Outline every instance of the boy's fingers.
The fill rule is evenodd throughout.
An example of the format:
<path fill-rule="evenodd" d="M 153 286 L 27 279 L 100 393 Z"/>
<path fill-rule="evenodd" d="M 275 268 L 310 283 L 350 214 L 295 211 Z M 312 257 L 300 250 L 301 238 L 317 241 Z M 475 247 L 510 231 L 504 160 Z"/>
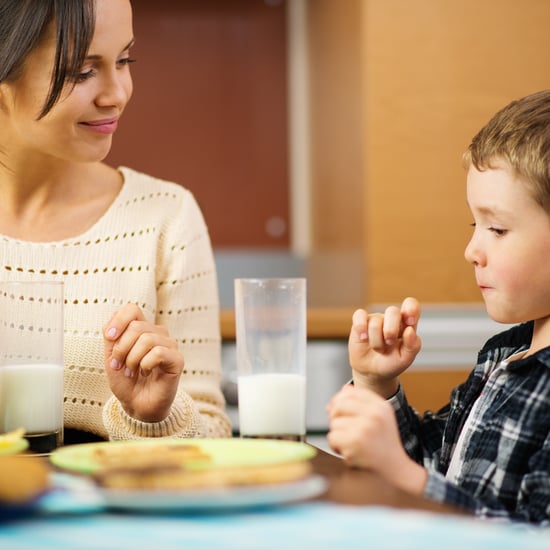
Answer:
<path fill-rule="evenodd" d="M 400 335 L 401 329 L 401 312 L 396 306 L 389 306 L 385 311 L 383 321 L 383 331 L 384 341 L 386 345 L 390 346 L 394 344 L 396 340 Z"/>
<path fill-rule="evenodd" d="M 403 300 L 401 308 L 401 314 L 403 322 L 406 326 L 412 326 L 416 329 L 420 316 L 420 304 L 416 298 L 408 297 Z"/>
<path fill-rule="evenodd" d="M 352 318 L 353 332 L 358 340 L 362 342 L 368 340 L 368 331 L 367 326 L 368 320 L 368 316 L 367 312 L 363 309 L 359 309 L 354 312 Z"/>

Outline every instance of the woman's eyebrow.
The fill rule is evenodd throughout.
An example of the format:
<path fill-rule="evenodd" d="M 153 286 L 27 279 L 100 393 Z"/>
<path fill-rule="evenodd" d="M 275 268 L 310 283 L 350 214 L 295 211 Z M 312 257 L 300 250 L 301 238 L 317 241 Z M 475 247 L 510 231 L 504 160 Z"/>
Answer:
<path fill-rule="evenodd" d="M 86 56 L 85 60 L 98 60 L 102 58 L 102 56 L 100 55 L 94 54 L 96 55 L 90 55 Z M 133 39 L 120 51 L 123 52 L 131 48 L 135 43 L 135 38 L 131 38 Z"/>

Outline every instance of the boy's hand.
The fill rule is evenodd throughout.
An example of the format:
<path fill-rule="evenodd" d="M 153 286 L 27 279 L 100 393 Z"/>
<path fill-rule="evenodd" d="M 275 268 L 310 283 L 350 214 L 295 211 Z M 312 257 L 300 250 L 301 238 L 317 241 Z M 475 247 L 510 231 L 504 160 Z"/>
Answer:
<path fill-rule="evenodd" d="M 165 419 L 168 415 L 177 391 L 179 379 L 183 369 L 184 361 L 175 340 L 170 337 L 165 327 L 149 323 L 145 318 L 140 308 L 134 304 L 127 304 L 115 313 L 103 329 L 106 372 L 111 389 L 127 413 L 135 419 L 146 422 L 156 422 Z"/>
<path fill-rule="evenodd" d="M 394 485 L 413 494 L 422 494 L 427 480 L 427 473 L 425 469 L 410 458 L 403 448 L 394 411 L 390 403 L 371 390 L 346 385 L 332 398 L 327 408 L 329 416 L 329 429 L 327 439 L 332 449 L 343 457 L 344 461 L 351 466 L 368 469 L 377 473 Z"/>
<path fill-rule="evenodd" d="M 384 397 L 389 397 L 396 391 L 398 386 L 397 377 L 412 364 L 421 347 L 421 340 L 416 331 L 420 315 L 420 304 L 415 298 L 406 298 L 402 303 L 401 308 L 394 306 L 387 307 L 383 314 L 379 313 L 368 314 L 364 309 L 357 310 L 353 316 L 353 323 L 348 342 L 349 359 L 353 372 L 353 378 L 356 385 L 370 388 Z"/>

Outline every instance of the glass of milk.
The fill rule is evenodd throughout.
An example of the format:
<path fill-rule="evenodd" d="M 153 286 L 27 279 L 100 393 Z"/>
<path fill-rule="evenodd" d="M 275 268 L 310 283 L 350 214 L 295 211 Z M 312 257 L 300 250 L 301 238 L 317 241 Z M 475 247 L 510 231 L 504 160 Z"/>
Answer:
<path fill-rule="evenodd" d="M 235 306 L 239 429 L 241 437 L 286 439 L 304 442 L 306 433 L 306 349 L 307 339 L 306 280 L 302 278 L 259 278 L 251 279 L 235 279 Z"/>
<path fill-rule="evenodd" d="M 23 427 L 31 451 L 38 453 L 49 453 L 63 443 L 63 332 L 64 326 L 63 309 L 63 283 L 59 281 L 10 281 L 0 281 L 0 433 Z"/>

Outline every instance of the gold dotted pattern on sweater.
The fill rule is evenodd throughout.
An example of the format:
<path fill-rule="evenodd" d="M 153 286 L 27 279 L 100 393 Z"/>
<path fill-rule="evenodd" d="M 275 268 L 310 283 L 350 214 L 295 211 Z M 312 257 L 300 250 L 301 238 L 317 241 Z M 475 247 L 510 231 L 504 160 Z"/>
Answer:
<path fill-rule="evenodd" d="M 183 284 L 190 281 L 203 277 L 212 275 L 212 269 L 203 271 L 191 274 L 184 279 L 176 279 L 169 281 L 160 281 L 158 284 L 158 288 L 168 285 L 172 285 Z"/>
<path fill-rule="evenodd" d="M 92 374 L 103 374 L 104 370 L 103 368 L 99 368 L 86 366 L 78 366 L 73 364 L 66 367 L 66 370 L 71 371 L 76 371 L 83 372 L 85 371 Z"/>
<path fill-rule="evenodd" d="M 114 266 L 110 267 L 96 268 L 92 270 L 87 269 L 83 270 L 75 270 L 71 272 L 67 270 L 60 271 L 55 269 L 48 271 L 44 269 L 37 270 L 33 268 L 25 269 L 21 267 L 16 267 L 5 265 L 4 270 L 8 272 L 27 273 L 44 275 L 63 276 L 74 275 L 72 276 L 80 275 L 97 274 L 101 272 L 106 273 L 110 272 L 114 273 L 119 272 L 131 272 L 135 271 L 139 272 L 143 271 L 147 272 L 151 269 L 148 265 L 144 266 L 124 266 L 120 267 Z"/>
<path fill-rule="evenodd" d="M 148 199 L 159 198 L 169 198 L 173 199 L 173 200 L 177 198 L 175 194 L 168 192 L 159 192 L 161 191 L 155 193 L 151 193 L 147 195 L 142 195 L 126 201 L 123 206 L 129 206 L 139 202 L 143 202 Z"/>
<path fill-rule="evenodd" d="M 89 400 L 85 398 L 78 398 L 74 397 L 72 398 L 65 396 L 63 401 L 65 402 L 63 403 L 69 403 L 76 404 L 78 403 L 82 405 L 88 405 L 92 406 L 103 407 L 103 403 L 99 401 L 91 400 Z"/>

